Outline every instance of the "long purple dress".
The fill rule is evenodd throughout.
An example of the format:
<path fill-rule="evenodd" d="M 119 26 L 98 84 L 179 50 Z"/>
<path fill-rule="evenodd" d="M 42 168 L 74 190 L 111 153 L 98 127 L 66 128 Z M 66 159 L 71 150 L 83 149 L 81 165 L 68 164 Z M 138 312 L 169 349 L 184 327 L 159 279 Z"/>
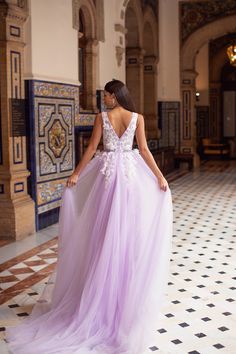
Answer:
<path fill-rule="evenodd" d="M 71 353 L 82 354 L 140 354 L 154 343 L 149 341 L 158 325 L 158 314 L 167 282 L 172 230 L 172 208 L 171 193 L 169 189 L 165 192 L 160 190 L 156 177 L 147 165 L 137 149 L 132 149 L 138 114 L 133 113 L 129 126 L 119 139 L 106 114 L 102 112 L 104 151 L 98 152 L 80 174 L 77 184 L 73 187 L 64 189 L 59 221 L 59 246 L 57 266 L 37 303 L 29 317 L 18 325 L 7 329 L 7 342 L 12 353 L 23 354 L 67 354 Z"/>

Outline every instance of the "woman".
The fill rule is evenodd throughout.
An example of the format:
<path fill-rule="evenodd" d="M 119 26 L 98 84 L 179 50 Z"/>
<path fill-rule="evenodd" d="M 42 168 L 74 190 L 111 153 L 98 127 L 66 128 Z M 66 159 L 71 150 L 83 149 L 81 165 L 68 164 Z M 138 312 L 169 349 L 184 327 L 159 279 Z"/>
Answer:
<path fill-rule="evenodd" d="M 89 145 L 83 157 L 73 173 L 69 178 L 63 194 L 59 223 L 59 245 L 57 266 L 37 303 L 28 319 L 18 326 L 7 330 L 7 340 L 13 353 L 26 354 L 74 353 L 79 354 L 141 354 L 146 349 L 157 326 L 159 308 L 167 280 L 172 224 L 172 208 L 171 195 L 167 182 L 155 162 L 148 148 L 145 136 L 144 119 L 141 114 L 137 114 L 127 88 L 121 81 L 113 80 L 105 85 L 105 104 L 112 110 L 97 115 Z M 104 151 L 96 151 L 102 135 Z M 135 134 L 139 149 L 132 149 Z"/>

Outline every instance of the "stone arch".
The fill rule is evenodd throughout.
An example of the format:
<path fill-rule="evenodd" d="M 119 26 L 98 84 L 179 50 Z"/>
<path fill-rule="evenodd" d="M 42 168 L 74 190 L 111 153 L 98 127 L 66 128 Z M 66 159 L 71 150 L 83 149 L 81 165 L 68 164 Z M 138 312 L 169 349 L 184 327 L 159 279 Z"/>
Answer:
<path fill-rule="evenodd" d="M 73 0 L 73 26 L 78 32 L 78 42 L 79 46 L 78 51 L 80 50 L 80 40 L 82 40 L 83 34 L 79 32 L 80 28 L 80 11 L 82 12 L 84 21 L 85 28 L 86 38 L 83 50 L 84 73 L 85 79 L 85 83 L 86 87 L 84 96 L 86 96 L 86 100 L 83 104 L 83 110 L 96 111 L 96 70 L 97 42 L 98 44 L 97 34 L 96 8 L 92 0 Z M 80 58 L 78 53 L 78 63 Z M 78 80 L 81 80 L 80 76 Z"/>
<path fill-rule="evenodd" d="M 181 64 L 182 70 L 195 70 L 195 60 L 197 53 L 201 47 L 205 44 L 209 42 L 209 40 L 217 38 L 223 36 L 224 34 L 231 33 L 236 31 L 236 15 L 231 16 L 227 16 L 221 19 L 212 22 L 202 27 L 194 32 L 188 38 L 184 43 L 181 49 Z"/>
<path fill-rule="evenodd" d="M 195 70 L 196 61 L 196 57 L 200 48 L 211 40 L 222 36 L 228 33 L 235 32 L 236 28 L 236 15 L 232 15 L 211 22 L 194 31 L 186 40 L 183 44 L 180 52 L 181 74 L 181 95 L 182 93 L 181 116 L 182 116 L 180 129 L 181 131 L 181 144 L 180 150 L 184 153 L 192 153 L 194 156 L 194 164 L 196 167 L 199 163 L 199 158 L 196 152 L 196 117 L 195 106 L 196 92 L 195 81 L 197 74 Z"/>
<path fill-rule="evenodd" d="M 96 9 L 93 1 L 91 0 L 73 0 L 73 28 L 74 28 L 79 31 L 79 22 L 80 24 L 79 17 L 79 10 L 82 9 L 86 19 L 86 29 L 91 39 L 97 39 L 97 33 L 96 22 L 97 24 L 96 17 Z"/>
<path fill-rule="evenodd" d="M 143 16 L 140 1 L 138 0 L 131 0 L 127 3 L 126 8 L 125 17 L 126 19 L 127 13 L 131 12 L 132 13 L 134 17 L 133 20 L 136 19 L 136 28 L 138 32 L 137 33 L 138 43 L 138 47 L 142 47 L 143 41 L 142 26 L 143 28 Z M 135 25 L 134 23 L 131 25 Z"/>
<path fill-rule="evenodd" d="M 138 22 L 135 11 L 130 7 L 128 7 L 126 11 L 125 24 L 127 32 L 126 35 L 126 46 L 130 48 L 136 48 L 140 47 L 140 36 Z"/>

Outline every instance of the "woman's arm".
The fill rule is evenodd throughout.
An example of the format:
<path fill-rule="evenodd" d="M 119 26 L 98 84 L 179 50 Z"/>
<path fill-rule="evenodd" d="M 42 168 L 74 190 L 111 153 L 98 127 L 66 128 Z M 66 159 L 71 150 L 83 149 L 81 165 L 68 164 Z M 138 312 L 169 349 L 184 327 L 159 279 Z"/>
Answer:
<path fill-rule="evenodd" d="M 87 164 L 92 158 L 96 151 L 102 135 L 102 118 L 100 113 L 96 116 L 93 129 L 89 144 L 82 158 L 72 174 L 68 179 L 66 184 L 69 188 L 70 187 L 76 184 L 78 179 L 78 177 Z"/>
<path fill-rule="evenodd" d="M 144 120 L 143 116 L 139 114 L 137 124 L 136 133 L 136 137 L 140 153 L 146 163 L 150 168 L 154 174 L 157 178 L 161 189 L 165 191 L 167 190 L 168 184 L 157 165 L 148 147 L 146 138 L 145 133 L 145 127 Z"/>

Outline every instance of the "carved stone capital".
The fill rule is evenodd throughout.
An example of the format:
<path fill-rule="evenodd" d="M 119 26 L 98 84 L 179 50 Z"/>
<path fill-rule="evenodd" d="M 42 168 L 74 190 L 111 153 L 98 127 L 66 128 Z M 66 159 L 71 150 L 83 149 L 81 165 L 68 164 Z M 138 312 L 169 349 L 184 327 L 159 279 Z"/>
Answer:
<path fill-rule="evenodd" d="M 194 87 L 195 89 L 195 80 L 198 75 L 198 73 L 194 70 L 183 70 L 181 74 L 181 82 L 182 86 L 186 87 L 186 86 L 190 87 Z"/>
<path fill-rule="evenodd" d="M 26 20 L 28 16 L 28 13 L 25 8 L 21 8 L 17 6 L 11 5 L 12 4 L 8 5 L 8 9 L 6 19 L 16 23 L 19 24 L 23 24 Z"/>

